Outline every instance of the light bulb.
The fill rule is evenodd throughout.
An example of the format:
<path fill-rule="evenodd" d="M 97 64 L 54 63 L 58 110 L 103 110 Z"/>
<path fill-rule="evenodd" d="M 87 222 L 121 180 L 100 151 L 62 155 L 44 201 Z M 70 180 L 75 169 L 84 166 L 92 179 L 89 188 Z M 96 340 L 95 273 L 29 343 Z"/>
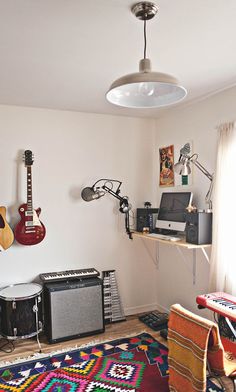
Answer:
<path fill-rule="evenodd" d="M 153 84 L 154 83 L 142 82 L 140 83 L 139 84 L 137 94 L 140 95 L 147 96 L 151 96 L 153 95 L 155 90 Z"/>

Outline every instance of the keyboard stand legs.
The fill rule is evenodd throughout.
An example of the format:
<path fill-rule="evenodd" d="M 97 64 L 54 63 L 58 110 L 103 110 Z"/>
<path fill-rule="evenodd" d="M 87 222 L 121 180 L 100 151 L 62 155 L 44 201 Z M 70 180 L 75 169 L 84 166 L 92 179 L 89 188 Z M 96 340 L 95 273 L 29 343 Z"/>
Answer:
<path fill-rule="evenodd" d="M 235 338 L 236 340 L 236 331 L 228 317 L 225 317 L 225 319 L 229 327 Z"/>

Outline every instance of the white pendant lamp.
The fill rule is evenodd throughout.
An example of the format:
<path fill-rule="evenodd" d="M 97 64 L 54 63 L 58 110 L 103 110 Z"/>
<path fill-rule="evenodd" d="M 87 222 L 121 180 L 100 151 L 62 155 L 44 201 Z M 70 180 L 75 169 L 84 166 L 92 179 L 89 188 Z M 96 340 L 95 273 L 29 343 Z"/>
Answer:
<path fill-rule="evenodd" d="M 177 79 L 171 75 L 163 73 L 151 71 L 151 64 L 150 59 L 146 58 L 146 21 L 154 17 L 158 10 L 157 6 L 153 3 L 149 2 L 141 2 L 134 5 L 131 10 L 135 16 L 144 22 L 144 58 L 140 60 L 139 67 L 139 72 L 126 75 L 114 81 L 106 95 L 107 100 L 111 103 L 119 106 L 131 108 L 157 108 L 177 103 L 185 97 L 187 93 L 186 89 L 179 84 Z"/>

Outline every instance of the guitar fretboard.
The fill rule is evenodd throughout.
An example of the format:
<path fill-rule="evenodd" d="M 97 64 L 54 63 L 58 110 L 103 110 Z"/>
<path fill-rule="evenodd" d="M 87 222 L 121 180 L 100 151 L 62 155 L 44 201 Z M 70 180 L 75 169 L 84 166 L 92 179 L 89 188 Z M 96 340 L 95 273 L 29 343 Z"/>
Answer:
<path fill-rule="evenodd" d="M 32 175 L 31 166 L 27 166 L 27 211 L 30 215 L 30 211 L 31 212 L 33 216 L 33 209 L 32 192 Z"/>

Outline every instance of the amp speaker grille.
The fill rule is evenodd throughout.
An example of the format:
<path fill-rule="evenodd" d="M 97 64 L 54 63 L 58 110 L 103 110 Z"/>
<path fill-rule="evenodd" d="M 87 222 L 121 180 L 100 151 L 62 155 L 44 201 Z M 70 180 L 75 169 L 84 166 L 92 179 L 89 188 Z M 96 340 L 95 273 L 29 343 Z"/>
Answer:
<path fill-rule="evenodd" d="M 69 339 L 75 337 L 88 335 L 98 333 L 104 331 L 103 298 L 103 292 L 101 279 L 97 278 L 92 280 L 88 279 L 76 284 L 67 283 L 63 282 L 45 285 L 45 330 L 49 342 L 55 342 Z"/>

